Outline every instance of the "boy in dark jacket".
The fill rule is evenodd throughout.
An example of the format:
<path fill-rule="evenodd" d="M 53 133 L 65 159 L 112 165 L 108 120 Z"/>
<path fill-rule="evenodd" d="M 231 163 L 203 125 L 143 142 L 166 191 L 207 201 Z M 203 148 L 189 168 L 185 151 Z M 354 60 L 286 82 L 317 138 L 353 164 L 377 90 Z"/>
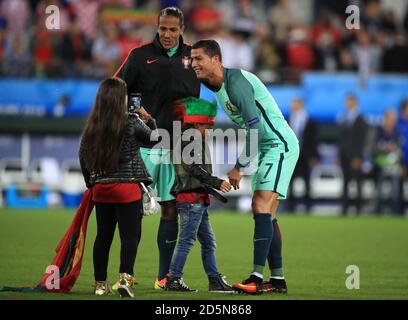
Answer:
<path fill-rule="evenodd" d="M 228 182 L 212 176 L 212 165 L 205 141 L 206 129 L 212 128 L 217 111 L 217 105 L 197 98 L 188 98 L 180 101 L 175 108 L 176 118 L 182 121 L 182 135 L 175 147 L 174 165 L 176 173 L 176 179 L 171 192 L 176 198 L 177 211 L 180 217 L 180 230 L 178 242 L 171 261 L 169 277 L 166 286 L 166 290 L 173 291 L 193 292 L 198 291 L 187 287 L 182 278 L 184 266 L 189 252 L 197 238 L 201 244 L 202 261 L 209 280 L 209 292 L 234 292 L 233 288 L 225 282 L 224 277 L 218 272 L 215 257 L 216 240 L 209 221 L 208 208 L 210 202 L 209 193 L 220 199 L 224 199 L 214 189 L 226 192 L 231 191 L 231 186 Z M 191 136 L 190 140 L 184 141 L 186 136 Z"/>

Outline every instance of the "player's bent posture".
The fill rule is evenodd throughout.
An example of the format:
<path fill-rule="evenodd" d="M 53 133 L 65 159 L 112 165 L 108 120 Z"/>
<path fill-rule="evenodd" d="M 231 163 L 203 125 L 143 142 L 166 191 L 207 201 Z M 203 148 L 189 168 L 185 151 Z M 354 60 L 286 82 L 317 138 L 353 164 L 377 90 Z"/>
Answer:
<path fill-rule="evenodd" d="M 241 169 L 248 166 L 255 158 L 253 153 L 249 158 L 251 146 L 257 139 L 258 168 L 252 179 L 253 196 L 252 201 L 253 217 L 255 221 L 253 270 L 248 279 L 234 285 L 236 290 L 248 293 L 257 294 L 264 292 L 276 292 L 283 293 L 287 292 L 287 288 L 283 273 L 281 248 L 282 249 L 281 235 L 276 217 L 279 200 L 285 199 L 289 183 L 299 156 L 299 143 L 294 133 L 285 120 L 275 101 L 263 83 L 253 74 L 244 70 L 224 68 L 222 64 L 221 50 L 217 42 L 213 40 L 201 40 L 193 45 L 191 55 L 193 68 L 198 78 L 216 94 L 226 114 L 241 128 L 246 130 L 246 145 L 244 151 L 239 157 L 234 168 L 229 173 L 230 184 L 235 188 L 239 188 L 241 176 Z M 263 282 L 263 274 L 267 258 L 271 273 L 269 282 Z"/>

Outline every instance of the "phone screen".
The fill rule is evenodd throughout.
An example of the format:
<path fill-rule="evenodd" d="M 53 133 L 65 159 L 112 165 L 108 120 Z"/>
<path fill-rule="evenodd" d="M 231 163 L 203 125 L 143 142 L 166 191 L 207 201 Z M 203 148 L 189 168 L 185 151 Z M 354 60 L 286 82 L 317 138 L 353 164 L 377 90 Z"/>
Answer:
<path fill-rule="evenodd" d="M 131 99 L 130 110 L 134 110 L 137 109 L 141 107 L 141 95 L 139 94 L 131 94 Z"/>

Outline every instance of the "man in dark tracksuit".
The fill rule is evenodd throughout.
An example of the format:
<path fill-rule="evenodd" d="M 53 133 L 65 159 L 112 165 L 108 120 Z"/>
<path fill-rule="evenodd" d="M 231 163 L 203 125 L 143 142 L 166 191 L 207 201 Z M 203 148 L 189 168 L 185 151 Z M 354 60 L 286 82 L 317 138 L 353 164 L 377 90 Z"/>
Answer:
<path fill-rule="evenodd" d="M 150 43 L 132 50 L 125 61 L 114 75 L 126 81 L 128 88 L 128 93 L 141 93 L 142 98 L 141 104 L 145 109 L 156 121 L 158 129 L 166 129 L 170 136 L 172 142 L 173 112 L 173 105 L 175 100 L 191 96 L 199 98 L 200 90 L 200 84 L 191 66 L 190 56 L 191 46 L 183 42 L 184 20 L 183 13 L 178 8 L 171 7 L 161 10 L 158 19 L 158 30 L 155 39 Z M 172 156 L 171 145 L 161 148 L 152 148 L 158 141 L 153 141 L 139 150 L 153 180 L 153 184 L 156 188 L 161 206 L 161 216 L 157 240 L 160 256 L 158 277 L 155 282 L 155 289 L 165 289 L 170 263 L 177 240 L 178 230 L 178 224 L 174 198 L 170 193 L 175 177 L 174 167 L 171 160 Z"/>

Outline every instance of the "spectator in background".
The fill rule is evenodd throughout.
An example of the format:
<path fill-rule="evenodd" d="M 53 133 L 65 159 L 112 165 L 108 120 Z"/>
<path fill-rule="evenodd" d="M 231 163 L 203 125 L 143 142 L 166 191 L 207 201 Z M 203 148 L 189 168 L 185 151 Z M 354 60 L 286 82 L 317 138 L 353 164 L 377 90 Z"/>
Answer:
<path fill-rule="evenodd" d="M 316 61 L 315 65 L 315 69 L 319 70 L 330 71 L 334 71 L 338 69 L 339 52 L 339 48 L 342 43 L 342 37 L 340 33 L 334 25 L 333 21 L 336 18 L 328 12 L 325 12 L 318 23 L 314 25 L 311 31 L 311 39 L 315 45 Z"/>
<path fill-rule="evenodd" d="M 102 5 L 100 1 L 96 0 L 72 0 L 73 4 L 74 12 L 75 15 L 78 19 L 79 27 L 80 29 L 88 39 L 93 40 L 97 35 L 97 31 L 98 15 Z"/>
<path fill-rule="evenodd" d="M 6 29 L 4 28 L 0 25 L 0 61 L 4 61 L 4 57 L 6 45 Z M 0 71 L 1 73 L 1 69 L 0 67 Z M 0 23 L 1 25 L 1 21 Z"/>
<path fill-rule="evenodd" d="M 267 83 L 276 82 L 279 78 L 278 71 L 277 69 L 281 66 L 282 60 L 282 50 L 277 44 L 274 38 L 266 36 L 266 37 L 261 38 L 256 55 L 255 59 L 257 71 L 258 75 L 262 81 Z"/>
<path fill-rule="evenodd" d="M 67 31 L 63 33 L 58 47 L 59 51 L 59 56 L 61 60 L 61 74 L 65 77 L 80 77 L 84 68 L 89 64 L 91 56 L 90 55 L 90 50 L 89 43 L 83 33 L 80 31 L 77 20 L 72 20 L 70 25 Z"/>
<path fill-rule="evenodd" d="M 376 187 L 375 210 L 376 213 L 382 213 L 384 200 L 383 193 L 384 193 L 383 186 L 385 181 L 389 179 L 391 182 L 391 191 L 390 193 L 392 213 L 397 214 L 401 212 L 400 197 L 400 180 L 401 170 L 400 165 L 401 161 L 400 136 L 397 127 L 397 115 L 396 111 L 392 109 L 389 109 L 385 112 L 382 125 L 377 129 L 376 142 L 374 149 L 374 160 L 376 175 Z"/>
<path fill-rule="evenodd" d="M 338 62 L 338 70 L 341 71 L 348 71 L 353 72 L 357 71 L 357 65 L 352 52 L 347 48 L 342 48 L 339 53 Z"/>
<path fill-rule="evenodd" d="M 312 169 L 319 163 L 319 154 L 317 149 L 318 143 L 318 127 L 314 120 L 310 118 L 308 113 L 305 108 L 303 100 L 297 98 L 292 101 L 291 108 L 291 113 L 289 119 L 289 124 L 295 133 L 299 141 L 300 151 L 300 155 L 291 181 L 289 186 L 288 209 L 289 212 L 294 212 L 297 198 L 294 195 L 293 183 L 296 177 L 300 177 L 304 181 L 305 187 L 305 192 L 301 200 L 305 204 L 306 212 L 310 211 L 311 204 L 310 197 L 310 177 Z"/>
<path fill-rule="evenodd" d="M 362 10 L 361 16 L 361 20 L 362 24 L 369 34 L 373 35 L 377 32 L 381 31 L 383 27 L 383 19 L 382 14 L 381 5 L 379 0 L 369 0 L 365 6 L 364 10 Z"/>
<path fill-rule="evenodd" d="M 392 10 L 388 10 L 384 13 L 383 18 L 382 27 L 383 31 L 389 34 L 395 34 L 398 32 L 398 28 L 396 19 L 395 12 Z"/>
<path fill-rule="evenodd" d="M 394 36 L 390 45 L 386 47 L 384 53 L 382 61 L 382 67 L 383 65 L 382 71 L 387 72 L 408 73 L 408 46 L 407 39 L 406 35 L 402 33 L 398 33 L 398 34 Z"/>
<path fill-rule="evenodd" d="M 227 67 L 231 67 L 231 63 L 233 62 L 235 53 L 234 39 L 228 26 L 223 24 L 217 29 L 217 33 L 213 36 L 213 39 L 217 41 L 220 45 L 222 51 L 222 55 Z"/>
<path fill-rule="evenodd" d="M 401 139 L 402 161 L 402 176 L 400 190 L 401 194 L 400 196 L 402 203 L 401 213 L 405 213 L 404 183 L 407 179 L 408 175 L 408 100 L 404 100 L 401 104 L 400 109 L 398 123 L 398 129 L 401 135 Z"/>
<path fill-rule="evenodd" d="M 195 3 L 193 7 L 189 13 L 187 19 L 193 31 L 197 33 L 197 38 L 205 38 L 210 37 L 215 34 L 222 21 L 222 12 L 219 11 L 214 0 L 200 0 Z"/>
<path fill-rule="evenodd" d="M 339 120 L 339 132 L 338 143 L 340 159 L 343 175 L 342 215 L 346 215 L 349 207 L 350 200 L 348 187 L 351 179 L 355 179 L 357 184 L 357 192 L 355 204 L 357 213 L 360 213 L 362 205 L 362 188 L 363 172 L 362 168 L 363 160 L 363 155 L 366 137 L 368 130 L 367 123 L 359 111 L 357 98 L 353 95 L 349 95 L 346 99 L 346 113 L 344 117 Z"/>
<path fill-rule="evenodd" d="M 10 34 L 6 41 L 4 56 L 2 62 L 2 66 L 3 74 L 7 76 L 14 77 L 27 77 L 31 75 L 32 65 L 32 60 L 31 55 L 28 49 L 28 41 L 24 34 Z"/>
<path fill-rule="evenodd" d="M 312 69 L 315 63 L 315 57 L 313 49 L 308 37 L 307 31 L 302 28 L 295 28 L 290 31 L 289 40 L 286 45 L 286 59 L 287 67 L 292 68 L 293 73 L 292 76 L 292 80 L 298 81 L 301 74 L 304 71 Z"/>
<path fill-rule="evenodd" d="M 92 49 L 92 56 L 95 67 L 92 74 L 96 77 L 107 76 L 114 73 L 116 67 L 119 61 L 121 54 L 120 47 L 118 43 L 116 26 L 113 24 L 105 27 L 102 33 L 94 42 Z"/>
<path fill-rule="evenodd" d="M 322 16 L 319 22 L 313 26 L 312 30 L 311 31 L 311 37 L 314 42 L 319 42 L 319 40 L 324 34 L 325 36 L 329 35 L 332 40 L 332 41 L 336 47 L 341 45 L 342 41 L 342 37 L 340 32 L 339 31 L 333 24 L 334 16 L 333 16 L 329 14 L 331 13 L 327 12 L 322 15 Z"/>
<path fill-rule="evenodd" d="M 231 60 L 229 61 L 225 60 L 231 68 L 245 69 L 251 72 L 254 68 L 254 55 L 252 47 L 248 44 L 248 34 L 244 31 L 237 29 L 232 31 L 232 47 L 235 54 L 230 56 Z"/>
<path fill-rule="evenodd" d="M 329 71 L 333 71 L 337 70 L 338 66 L 338 49 L 331 33 L 328 32 L 324 32 L 319 35 L 317 39 L 315 48 L 316 58 L 315 69 L 320 70 Z"/>
<path fill-rule="evenodd" d="M 305 5 L 300 0 L 270 0 L 266 1 L 234 0 L 165 1 L 127 0 L 0 0 L 0 58 L 4 57 L 5 38 L 4 31 L 13 34 L 29 34 L 31 44 L 30 52 L 35 62 L 35 72 L 30 71 L 37 76 L 69 76 L 102 77 L 104 72 L 95 74 L 94 69 L 100 70 L 100 66 L 87 68 L 87 62 L 67 59 L 72 55 L 72 47 L 66 55 L 60 46 L 70 46 L 67 32 L 70 28 L 70 20 L 76 19 L 80 34 L 84 37 L 82 45 L 90 56 L 93 43 L 98 35 L 99 26 L 103 27 L 102 13 L 105 8 L 140 8 L 157 11 L 164 3 L 178 3 L 189 11 L 189 24 L 192 30 L 186 38 L 191 42 L 203 38 L 213 38 L 220 35 L 221 24 L 226 24 L 234 34 L 222 46 L 226 65 L 232 60 L 231 66 L 252 69 L 250 61 L 255 59 L 257 70 L 263 69 L 261 76 L 267 82 L 279 80 L 284 83 L 297 82 L 302 71 L 311 69 L 353 71 L 357 68 L 361 75 L 363 85 L 369 75 L 378 71 L 408 73 L 408 44 L 407 40 L 408 22 L 408 8 L 403 1 L 379 0 L 359 0 L 362 30 L 348 30 L 344 29 L 345 8 L 351 1 L 333 1 L 313 0 L 314 5 Z M 148 40 L 152 35 L 142 36 L 142 32 L 129 28 L 125 25 L 119 39 L 122 61 L 125 57 L 130 47 L 136 47 L 138 40 Z M 46 35 L 43 29 L 47 16 L 45 9 L 48 5 L 57 5 L 60 10 L 60 30 L 53 30 L 51 35 Z M 281 72 L 277 74 L 265 72 L 266 66 L 260 66 L 262 59 L 268 60 L 267 65 L 274 65 L 276 60 L 275 47 L 282 48 L 280 67 Z M 236 39 L 244 28 L 251 35 L 242 44 L 242 39 Z M 259 36 L 260 26 L 268 21 L 267 35 Z M 310 37 L 301 35 L 311 25 Z M 264 39 L 275 38 L 275 43 L 269 45 Z M 75 52 L 80 44 L 76 39 Z M 231 59 L 224 51 L 231 51 Z M 308 12 L 306 8 L 313 9 L 314 13 Z M 315 24 L 315 17 L 321 17 Z M 297 7 L 306 10 L 293 10 Z M 266 54 L 257 54 L 259 50 Z M 122 28 L 123 19 L 119 23 Z M 146 29 L 152 25 L 144 25 Z M 267 54 L 268 49 L 272 57 Z"/>
<path fill-rule="evenodd" d="M 287 0 L 279 0 L 277 4 L 269 9 L 268 16 L 268 20 L 272 27 L 273 28 L 275 37 L 278 43 L 286 42 L 289 34 L 289 28 L 296 23 L 293 14 L 292 10 L 290 6 L 290 2 Z"/>
<path fill-rule="evenodd" d="M 357 61 L 358 69 L 362 83 L 364 84 L 367 80 L 369 76 L 381 70 L 381 61 L 382 53 L 381 48 L 374 44 L 372 42 L 370 34 L 363 30 L 359 30 L 357 34 L 357 43 L 353 46 L 352 50 L 356 61 Z"/>
<path fill-rule="evenodd" d="M 62 70 L 61 57 L 59 53 L 60 39 L 61 35 L 65 33 L 70 26 L 70 17 L 66 2 L 58 0 L 43 0 L 38 2 L 37 6 L 35 8 L 35 19 L 37 28 L 33 30 L 35 33 L 35 40 L 34 44 L 35 48 L 35 68 L 34 72 L 37 77 L 51 77 L 62 76 Z M 50 15 L 46 12 L 46 8 L 51 5 L 57 6 L 59 9 L 59 29 L 48 29 L 46 23 L 47 19 Z"/>
<path fill-rule="evenodd" d="M 54 62 L 57 57 L 55 53 L 55 38 L 53 34 L 44 27 L 37 31 L 35 38 L 35 54 L 34 52 L 35 60 L 35 69 L 34 71 L 36 76 L 39 77 L 53 76 L 54 72 L 53 68 Z"/>
<path fill-rule="evenodd" d="M 0 3 L 0 62 L 2 62 L 3 62 L 6 44 L 7 30 L 7 20 L 4 14 L 3 13 L 3 7 Z M 0 73 L 4 72 L 2 70 L 1 63 L 0 64 Z"/>
<path fill-rule="evenodd" d="M 0 31 L 5 31 L 7 27 L 7 20 L 4 14 L 3 13 L 3 9 L 1 5 L 0 6 Z"/>
<path fill-rule="evenodd" d="M 121 54 L 120 61 L 124 61 L 129 53 L 133 48 L 139 47 L 142 43 L 142 39 L 139 34 L 138 29 L 132 23 L 128 22 L 124 22 L 119 25 L 120 35 L 118 41 L 119 47 L 120 45 Z"/>
<path fill-rule="evenodd" d="M 22 34 L 26 33 L 27 28 L 27 24 L 29 20 L 30 14 L 30 10 L 29 6 L 28 1 L 24 0 L 3 0 L 0 5 L 1 5 L 1 11 L 7 22 L 7 26 L 9 34 Z"/>

